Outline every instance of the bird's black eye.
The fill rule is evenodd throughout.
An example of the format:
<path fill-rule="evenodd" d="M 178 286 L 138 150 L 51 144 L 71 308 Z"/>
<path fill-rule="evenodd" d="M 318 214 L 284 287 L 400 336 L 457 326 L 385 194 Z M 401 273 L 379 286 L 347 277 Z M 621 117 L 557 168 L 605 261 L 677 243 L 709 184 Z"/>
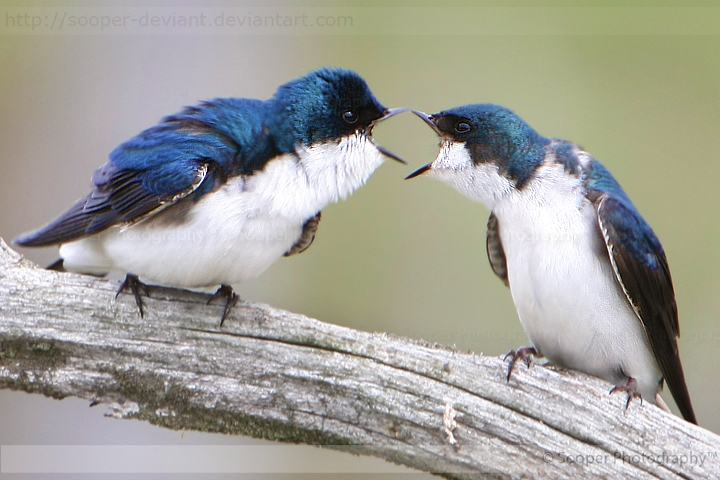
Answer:
<path fill-rule="evenodd" d="M 469 123 L 460 121 L 456 124 L 454 128 L 457 133 L 466 133 L 470 131 L 471 127 Z"/>
<path fill-rule="evenodd" d="M 354 124 L 358 121 L 359 117 L 357 113 L 356 112 L 352 110 L 348 110 L 348 111 L 343 112 L 342 117 L 345 123 L 349 124 L 350 125 Z"/>

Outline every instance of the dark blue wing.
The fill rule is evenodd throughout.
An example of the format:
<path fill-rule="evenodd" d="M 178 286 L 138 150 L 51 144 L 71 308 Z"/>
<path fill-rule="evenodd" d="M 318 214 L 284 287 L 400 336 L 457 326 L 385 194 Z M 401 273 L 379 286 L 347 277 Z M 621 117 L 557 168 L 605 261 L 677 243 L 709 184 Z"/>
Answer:
<path fill-rule="evenodd" d="M 216 124 L 231 117 L 230 111 L 238 117 L 237 108 L 245 106 L 240 100 L 218 100 L 187 109 L 180 114 L 165 118 L 160 124 L 145 131 L 117 148 L 111 153 L 109 162 L 97 170 L 93 177 L 93 190 L 57 219 L 40 230 L 20 237 L 15 242 L 23 246 L 41 246 L 63 243 L 96 233 L 115 225 L 135 222 L 156 212 L 193 193 L 199 196 L 213 189 L 217 181 L 232 173 L 238 164 L 239 148 L 230 131 L 224 131 Z"/>
<path fill-rule="evenodd" d="M 663 248 L 652 230 L 625 196 L 604 192 L 597 196 L 595 203 L 599 224 L 616 277 L 628 300 L 644 327 L 654 354 L 665 380 L 683 415 L 687 420 L 696 423 L 679 356 L 677 342 L 679 334 L 678 314 L 670 272 Z"/>
<path fill-rule="evenodd" d="M 102 231 L 114 225 L 135 222 L 187 196 L 199 187 L 207 175 L 209 163 L 200 159 L 195 162 L 187 162 L 181 165 L 158 167 L 147 170 L 120 170 L 113 163 L 108 163 L 99 169 L 94 176 L 94 188 L 90 194 L 78 202 L 53 222 L 37 231 L 18 238 L 15 243 L 24 246 L 40 246 L 64 243 Z"/>

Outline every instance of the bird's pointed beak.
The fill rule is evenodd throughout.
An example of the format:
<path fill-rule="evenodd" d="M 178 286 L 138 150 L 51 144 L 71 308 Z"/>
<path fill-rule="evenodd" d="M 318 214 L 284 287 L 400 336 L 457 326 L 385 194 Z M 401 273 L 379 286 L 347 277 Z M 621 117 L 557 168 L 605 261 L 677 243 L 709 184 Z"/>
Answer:
<path fill-rule="evenodd" d="M 430 163 L 428 163 L 413 172 L 406 177 L 405 176 L 405 180 L 411 179 L 415 177 L 419 176 L 429 171 L 432 167 Z"/>
<path fill-rule="evenodd" d="M 379 145 L 375 145 L 379 152 L 384 156 L 394 160 L 402 164 L 407 165 L 407 162 L 400 157 L 395 154 L 384 147 L 383 147 Z"/>
<path fill-rule="evenodd" d="M 425 113 L 421 111 L 412 110 L 413 115 L 414 114 L 424 121 L 431 128 L 439 135 L 442 135 L 442 133 L 439 129 L 434 120 L 432 116 Z"/>
<path fill-rule="evenodd" d="M 391 109 L 386 109 L 382 117 L 374 121 L 374 123 L 378 123 L 393 117 L 399 114 L 404 113 L 410 111 L 410 109 L 406 108 L 389 108 Z"/>
<path fill-rule="evenodd" d="M 386 120 L 399 114 L 410 110 L 406 108 L 392 108 L 384 110 L 383 116 L 373 121 L 373 126 L 376 124 Z M 384 156 L 396 161 L 402 164 L 407 164 L 407 162 L 400 157 L 384 147 L 379 145 L 375 144 L 375 146 L 380 153 Z"/>
<path fill-rule="evenodd" d="M 437 126 L 432 116 L 425 113 L 421 111 L 413 110 L 411 112 L 421 119 L 429 126 L 439 135 L 442 135 L 442 133 Z M 413 172 L 406 177 L 405 176 L 405 180 L 411 179 L 426 173 L 432 169 L 432 163 L 428 163 Z"/>

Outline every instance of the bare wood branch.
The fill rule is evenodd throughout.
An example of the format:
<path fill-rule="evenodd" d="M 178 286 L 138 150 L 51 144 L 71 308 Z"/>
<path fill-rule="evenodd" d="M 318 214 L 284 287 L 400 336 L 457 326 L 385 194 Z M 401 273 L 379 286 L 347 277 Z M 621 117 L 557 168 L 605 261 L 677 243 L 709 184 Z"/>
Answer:
<path fill-rule="evenodd" d="M 649 405 L 635 403 L 623 414 L 623 398 L 608 396 L 609 384 L 581 374 L 544 367 L 520 368 L 509 384 L 503 380 L 504 364 L 500 358 L 479 356 L 407 339 L 352 330 L 259 304 L 241 303 L 223 328 L 218 328 L 219 306 L 205 306 L 206 295 L 167 289 L 154 290 L 148 302 L 148 317 L 140 320 L 130 295 L 114 300 L 115 284 L 94 277 L 45 271 L 23 259 L 0 240 L 0 387 L 34 392 L 57 398 L 73 396 L 111 404 L 115 416 L 144 420 L 164 427 L 248 435 L 260 438 L 316 445 L 380 458 L 450 478 L 651 478 L 720 478 L 720 437 Z"/>

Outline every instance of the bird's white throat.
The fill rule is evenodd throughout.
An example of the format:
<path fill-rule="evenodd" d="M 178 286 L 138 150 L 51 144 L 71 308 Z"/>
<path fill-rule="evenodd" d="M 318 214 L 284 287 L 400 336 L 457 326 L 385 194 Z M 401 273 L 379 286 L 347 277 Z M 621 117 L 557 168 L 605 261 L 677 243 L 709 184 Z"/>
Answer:
<path fill-rule="evenodd" d="M 345 199 L 366 183 L 369 178 L 382 163 L 384 159 L 368 135 L 356 133 L 335 142 L 324 143 L 298 149 L 302 177 L 307 179 L 307 183 L 303 182 L 300 188 L 308 188 L 314 191 L 314 200 L 323 205 L 340 201 Z"/>
<path fill-rule="evenodd" d="M 441 144 L 440 150 L 436 159 L 432 164 L 431 175 L 450 185 L 458 191 L 472 200 L 484 204 L 488 209 L 492 210 L 500 199 L 504 198 L 513 191 L 513 184 L 500 173 L 496 164 L 490 162 L 478 164 L 474 163 L 467 150 L 464 143 L 444 140 Z"/>
<path fill-rule="evenodd" d="M 329 204 L 338 202 L 346 198 L 363 185 L 383 162 L 382 156 L 369 137 L 359 132 L 336 141 L 297 147 L 297 155 L 285 155 L 269 162 L 263 170 L 246 179 L 245 189 L 256 194 L 260 203 L 265 205 L 269 214 L 305 220 Z"/>

